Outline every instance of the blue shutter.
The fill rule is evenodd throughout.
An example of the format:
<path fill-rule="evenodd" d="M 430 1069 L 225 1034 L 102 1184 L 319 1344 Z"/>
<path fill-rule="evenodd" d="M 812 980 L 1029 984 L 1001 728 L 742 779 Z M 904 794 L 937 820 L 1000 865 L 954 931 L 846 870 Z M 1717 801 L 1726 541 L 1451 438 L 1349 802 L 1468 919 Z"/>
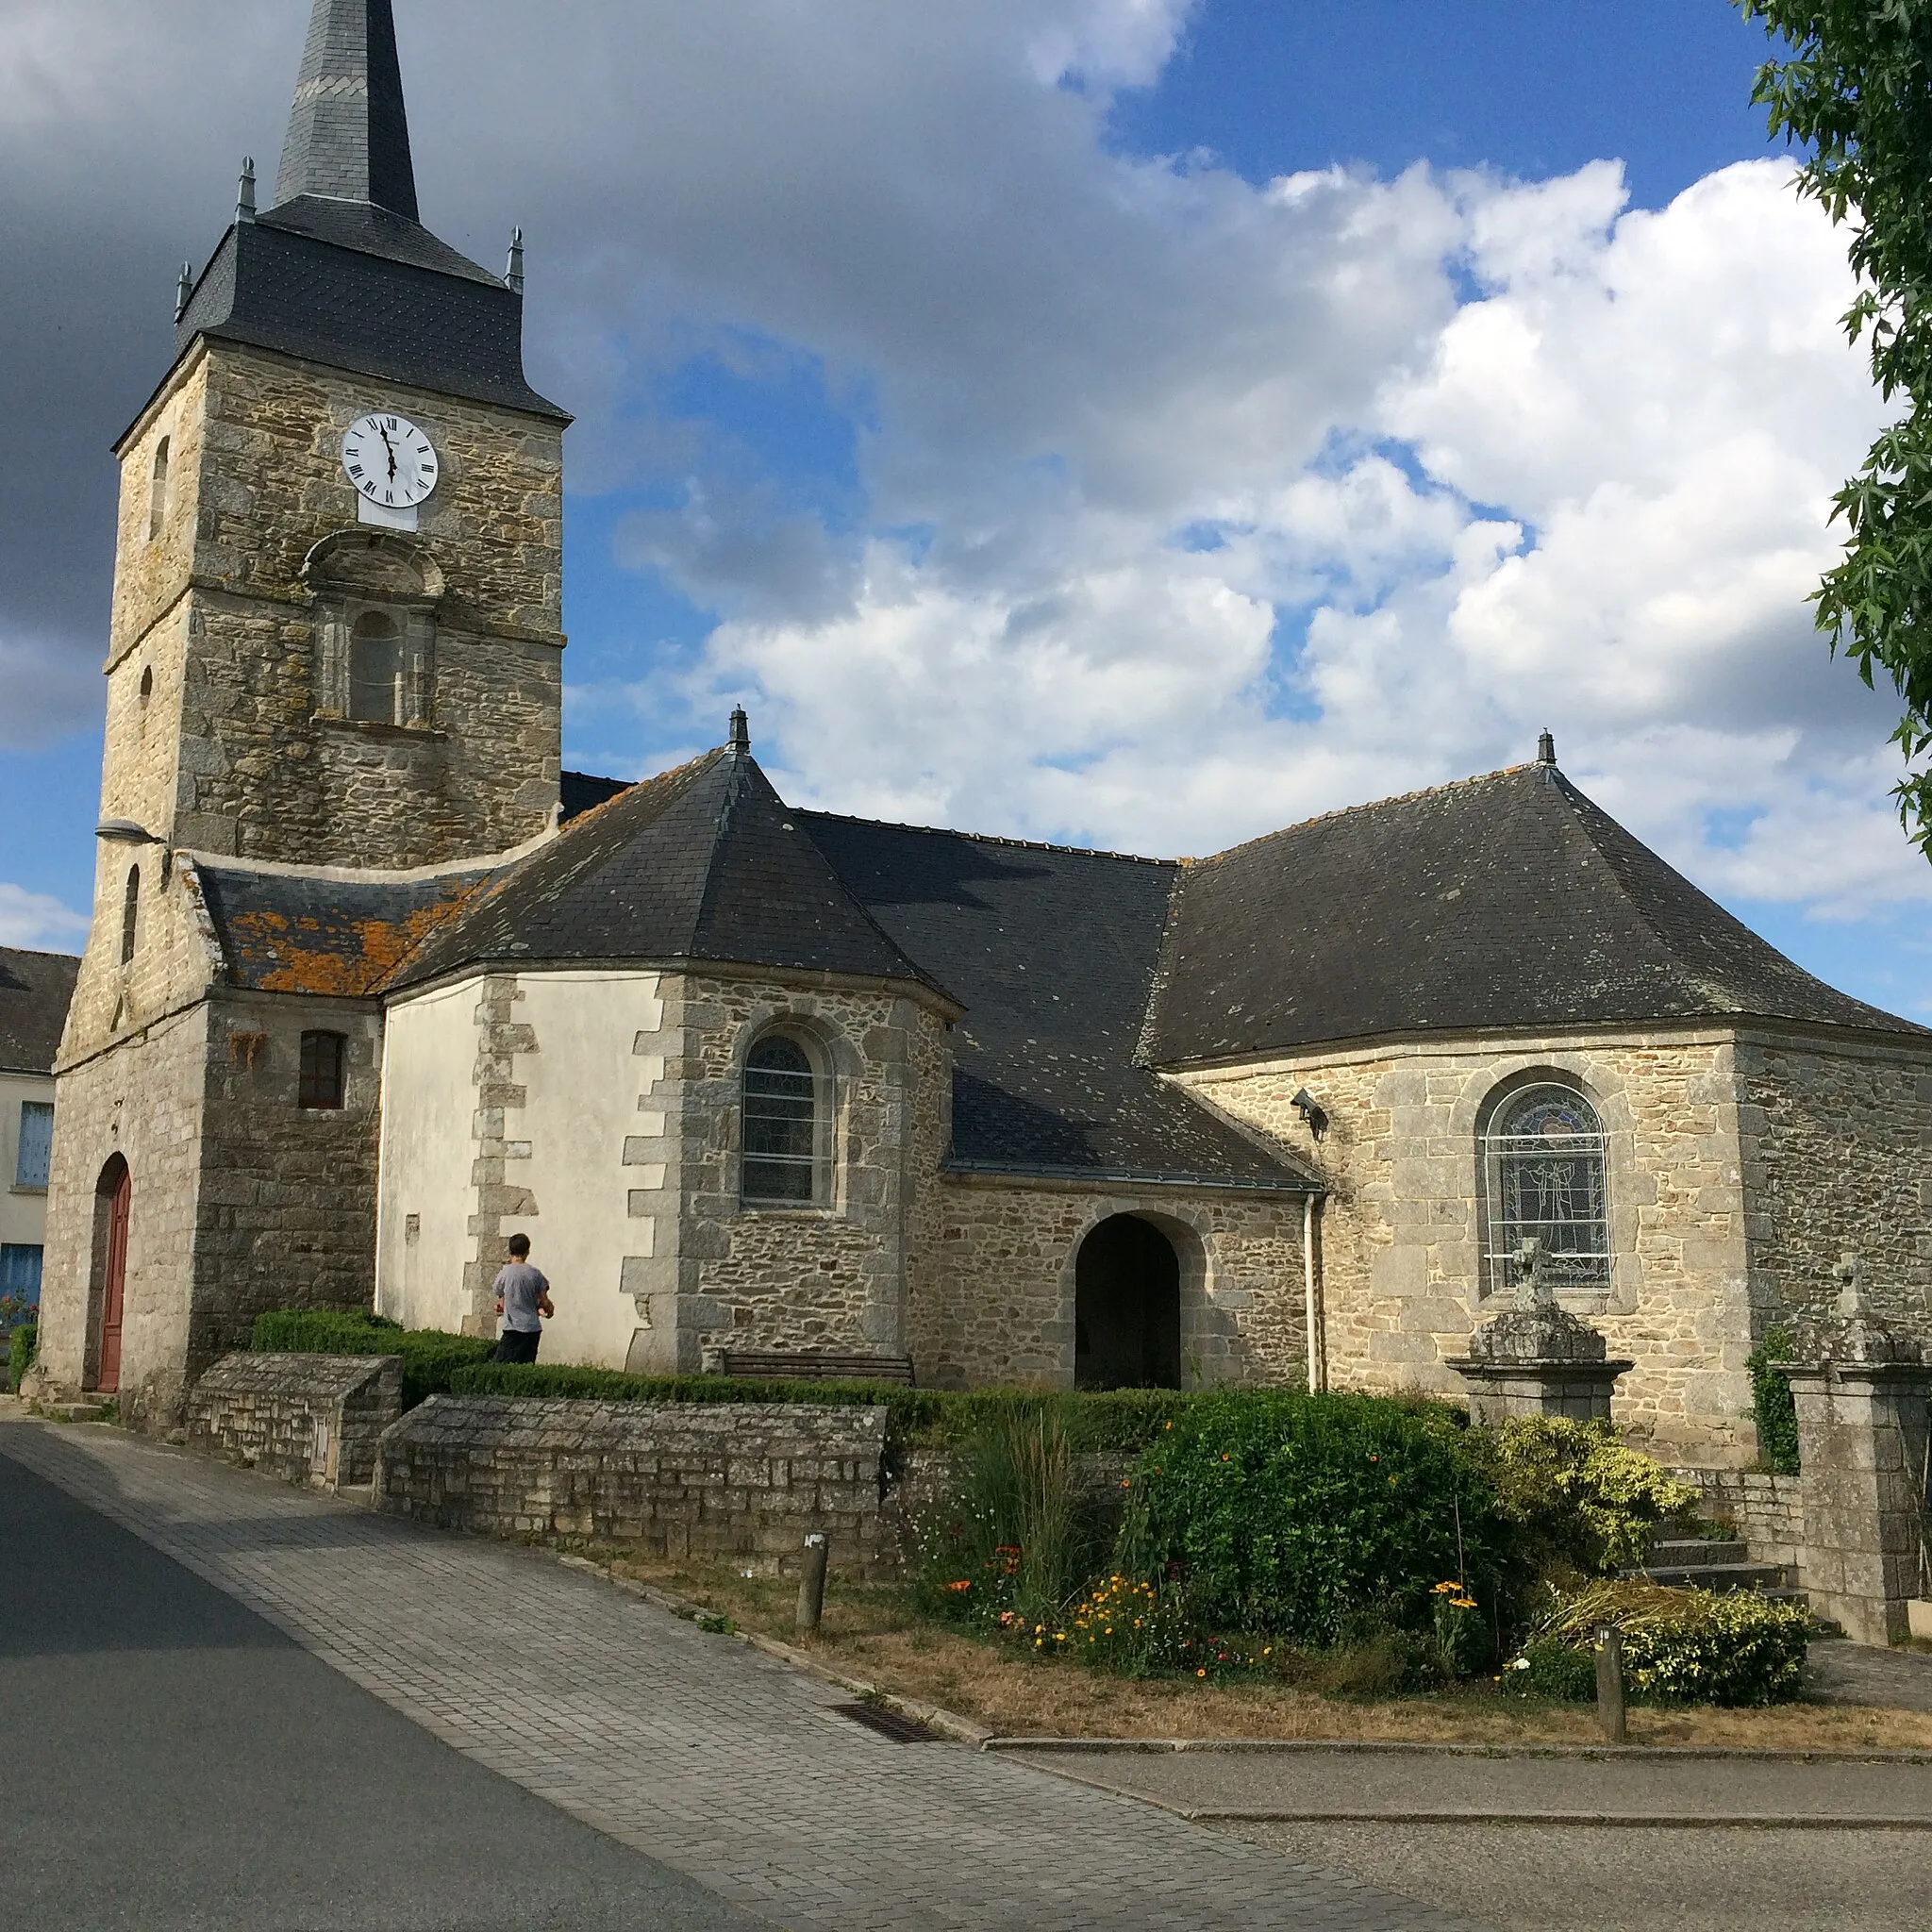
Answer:
<path fill-rule="evenodd" d="M 44 1189 L 48 1186 L 53 1131 L 54 1108 L 51 1103 L 26 1102 L 22 1104 L 15 1185 L 22 1188 Z"/>
<path fill-rule="evenodd" d="M 0 1294 L 13 1295 L 29 1304 L 37 1304 L 41 1291 L 43 1250 L 40 1245 L 0 1244 Z"/>

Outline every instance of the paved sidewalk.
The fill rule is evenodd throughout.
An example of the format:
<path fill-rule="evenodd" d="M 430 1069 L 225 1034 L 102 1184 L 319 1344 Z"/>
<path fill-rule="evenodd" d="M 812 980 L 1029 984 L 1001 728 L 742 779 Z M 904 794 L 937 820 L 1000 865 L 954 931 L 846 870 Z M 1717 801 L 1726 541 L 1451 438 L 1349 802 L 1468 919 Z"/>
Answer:
<path fill-rule="evenodd" d="M 1932 1762 L 1814 1762 L 1643 1755 L 1609 1757 L 1324 1749 L 1151 1752 L 1028 1748 L 1024 1761 L 1099 1787 L 1139 1796 L 1202 1821 L 1474 1822 L 1690 1826 L 1778 1824 L 1810 1829 L 1898 1827 L 1922 1831 L 1924 1850 L 1932 1854 Z"/>
<path fill-rule="evenodd" d="M 406 1524 L 104 1428 L 18 1422 L 0 1426 L 1 1451 L 257 1610 L 341 1673 L 460 1751 L 573 1815 L 776 1924 L 858 1932 L 970 1926 L 1024 1932 L 1185 1924 L 1193 1932 L 1305 1928 L 1431 1932 L 1471 1923 L 1009 1761 L 942 1743 L 895 1744 L 835 1713 L 844 1694 L 538 1554 Z"/>
<path fill-rule="evenodd" d="M 1807 1672 L 1808 1693 L 1824 1701 L 1932 1712 L 1932 1653 L 1890 1650 L 1836 1640 L 1815 1642 L 1810 1649 Z"/>

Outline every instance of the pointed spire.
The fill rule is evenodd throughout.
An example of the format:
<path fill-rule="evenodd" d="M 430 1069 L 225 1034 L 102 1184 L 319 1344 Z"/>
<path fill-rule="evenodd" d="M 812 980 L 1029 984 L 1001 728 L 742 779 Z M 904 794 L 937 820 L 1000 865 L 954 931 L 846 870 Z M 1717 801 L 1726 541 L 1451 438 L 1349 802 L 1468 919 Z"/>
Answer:
<path fill-rule="evenodd" d="M 505 280 L 506 285 L 514 292 L 521 295 L 525 287 L 525 250 L 523 230 L 519 226 L 513 228 L 512 237 L 508 251 Z"/>
<path fill-rule="evenodd" d="M 373 204 L 415 222 L 418 207 L 391 0 L 315 0 L 276 187 L 278 205 L 307 194 Z"/>
<path fill-rule="evenodd" d="M 257 178 L 253 157 L 246 157 L 243 162 L 239 183 L 235 219 L 239 222 L 253 222 L 257 215 Z"/>

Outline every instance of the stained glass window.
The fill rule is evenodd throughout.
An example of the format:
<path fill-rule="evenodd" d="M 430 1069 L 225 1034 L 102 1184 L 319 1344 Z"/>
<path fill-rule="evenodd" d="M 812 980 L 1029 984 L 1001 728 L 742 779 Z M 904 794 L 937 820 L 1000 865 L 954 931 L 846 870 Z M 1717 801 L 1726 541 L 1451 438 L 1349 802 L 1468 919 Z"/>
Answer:
<path fill-rule="evenodd" d="M 1610 1274 L 1604 1130 L 1594 1108 L 1580 1092 L 1553 1083 L 1531 1086 L 1508 1096 L 1495 1110 L 1484 1138 L 1488 1220 L 1488 1275 L 1492 1292 L 1512 1284 L 1511 1260 L 1528 1238 L 1540 1241 L 1545 1258 L 1544 1277 L 1553 1288 L 1607 1289 Z"/>
<path fill-rule="evenodd" d="M 782 1206 L 811 1205 L 819 1196 L 819 1080 L 808 1054 L 796 1041 L 775 1034 L 757 1042 L 747 1058 L 743 1082 L 743 1134 L 742 1195 L 746 1202 Z"/>

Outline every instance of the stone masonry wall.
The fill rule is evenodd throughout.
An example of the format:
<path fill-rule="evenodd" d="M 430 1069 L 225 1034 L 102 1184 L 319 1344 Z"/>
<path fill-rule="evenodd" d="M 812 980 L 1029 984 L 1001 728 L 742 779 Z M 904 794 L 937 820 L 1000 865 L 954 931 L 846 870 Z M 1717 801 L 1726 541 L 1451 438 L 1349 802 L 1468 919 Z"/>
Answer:
<path fill-rule="evenodd" d="M 190 358 L 124 446 L 121 531 L 109 672 L 106 796 L 141 803 L 152 829 L 188 848 L 306 863 L 408 867 L 508 849 L 543 830 L 557 795 L 560 719 L 561 429 L 544 419 L 395 388 L 257 350 L 222 343 Z M 424 510 L 421 534 L 393 540 L 435 583 L 433 686 L 427 718 L 416 726 L 357 724 L 327 716 L 317 597 L 303 566 L 322 539 L 358 527 L 354 491 L 340 468 L 340 436 L 356 416 L 375 407 L 400 408 L 430 434 L 441 457 L 442 481 Z M 158 541 L 146 538 L 155 444 L 171 438 L 170 512 Z M 168 752 L 156 759 L 143 730 Z"/>
<path fill-rule="evenodd" d="M 360 1357 L 303 1354 L 234 1354 L 212 1365 L 194 1386 L 188 1403 L 187 1437 L 190 1448 L 226 1457 L 289 1483 L 331 1490 L 372 1482 L 380 1437 L 401 1416 L 401 1357 Z"/>
<path fill-rule="evenodd" d="M 885 1409 L 795 1406 L 654 1405 L 437 1396 L 407 1414 L 381 1440 L 375 1485 L 376 1507 L 443 1526 L 497 1535 L 583 1536 L 638 1543 L 660 1557 L 729 1558 L 771 1574 L 794 1574 L 807 1532 L 828 1533 L 834 1573 L 874 1580 L 897 1574 L 897 1522 L 884 1508 Z"/>
<path fill-rule="evenodd" d="M 691 976 L 667 996 L 666 1026 L 683 1029 L 683 1058 L 666 1078 L 675 1083 L 682 1131 L 684 1200 L 677 1241 L 686 1291 L 697 1297 L 683 1323 L 702 1346 L 790 1350 L 823 1348 L 906 1352 L 906 1287 L 941 1150 L 950 1071 L 942 1021 L 931 1009 L 902 994 Z M 814 1208 L 778 1208 L 746 1206 L 741 1189 L 742 1065 L 751 1044 L 773 1025 L 790 1028 L 815 1045 L 831 1077 L 835 1144 L 828 1200 Z"/>
<path fill-rule="evenodd" d="M 103 1225 L 96 1182 L 116 1153 L 127 1160 L 131 1184 L 121 1374 L 121 1411 L 126 1421 L 167 1424 L 178 1417 L 186 1375 L 185 1346 L 193 1291 L 193 1252 L 202 1174 L 201 1112 L 208 1057 L 208 1008 L 200 1003 L 160 1020 L 62 1073 L 57 1081 L 56 1120 L 42 1300 L 40 1362 L 44 1378 L 58 1392 L 72 1393 L 92 1385 L 97 1360 Z"/>
<path fill-rule="evenodd" d="M 1134 1214 L 1156 1224 L 1174 1246 L 1180 1263 L 1183 1375 L 1189 1385 L 1299 1383 L 1306 1374 L 1301 1197 L 1182 1194 L 1177 1191 L 1115 1192 L 947 1176 L 941 1191 L 941 1260 L 929 1286 L 923 1283 L 914 1302 L 911 1347 L 920 1382 L 935 1388 L 1030 1381 L 1071 1386 L 1074 1374 L 1075 1263 L 1081 1242 L 1093 1226 L 1112 1214 Z"/>
<path fill-rule="evenodd" d="M 192 1313 L 184 1364 L 191 1381 L 220 1356 L 247 1347 L 256 1315 L 281 1307 L 367 1309 L 374 1296 L 377 1136 L 380 1108 L 381 1015 L 375 1003 L 227 992 L 213 1000 L 207 1059 Z M 344 1104 L 339 1110 L 299 1107 L 300 1034 L 309 1029 L 337 1032 L 346 1037 Z"/>
<path fill-rule="evenodd" d="M 1830 1272 L 1841 1254 L 1854 1251 L 1863 1263 L 1862 1291 L 1880 1318 L 1932 1343 L 1932 1051 L 1897 1045 L 1745 1036 L 1738 1047 L 1740 1123 L 1753 1302 L 1761 1322 L 1814 1320 L 1824 1313 L 1840 1287 Z"/>
<path fill-rule="evenodd" d="M 1618 1385 L 1612 1415 L 1622 1430 L 1674 1459 L 1742 1465 L 1755 1455 L 1745 1362 L 1757 1324 L 1748 1286 L 1735 1055 L 1728 1028 L 1581 1033 L 1506 1041 L 1438 1040 L 1204 1071 L 1181 1076 L 1191 1091 L 1311 1160 L 1335 1188 L 1323 1218 L 1324 1308 L 1329 1373 L 1335 1386 L 1462 1392 L 1444 1357 L 1461 1355 L 1493 1296 L 1481 1270 L 1478 1127 L 1483 1106 L 1501 1083 L 1542 1069 L 1575 1082 L 1593 1099 L 1605 1124 L 1613 1271 L 1608 1293 L 1561 1293 L 1563 1304 L 1606 1333 L 1611 1353 L 1637 1362 Z M 1330 1124 L 1318 1143 L 1290 1105 L 1303 1086 L 1324 1106 Z"/>

